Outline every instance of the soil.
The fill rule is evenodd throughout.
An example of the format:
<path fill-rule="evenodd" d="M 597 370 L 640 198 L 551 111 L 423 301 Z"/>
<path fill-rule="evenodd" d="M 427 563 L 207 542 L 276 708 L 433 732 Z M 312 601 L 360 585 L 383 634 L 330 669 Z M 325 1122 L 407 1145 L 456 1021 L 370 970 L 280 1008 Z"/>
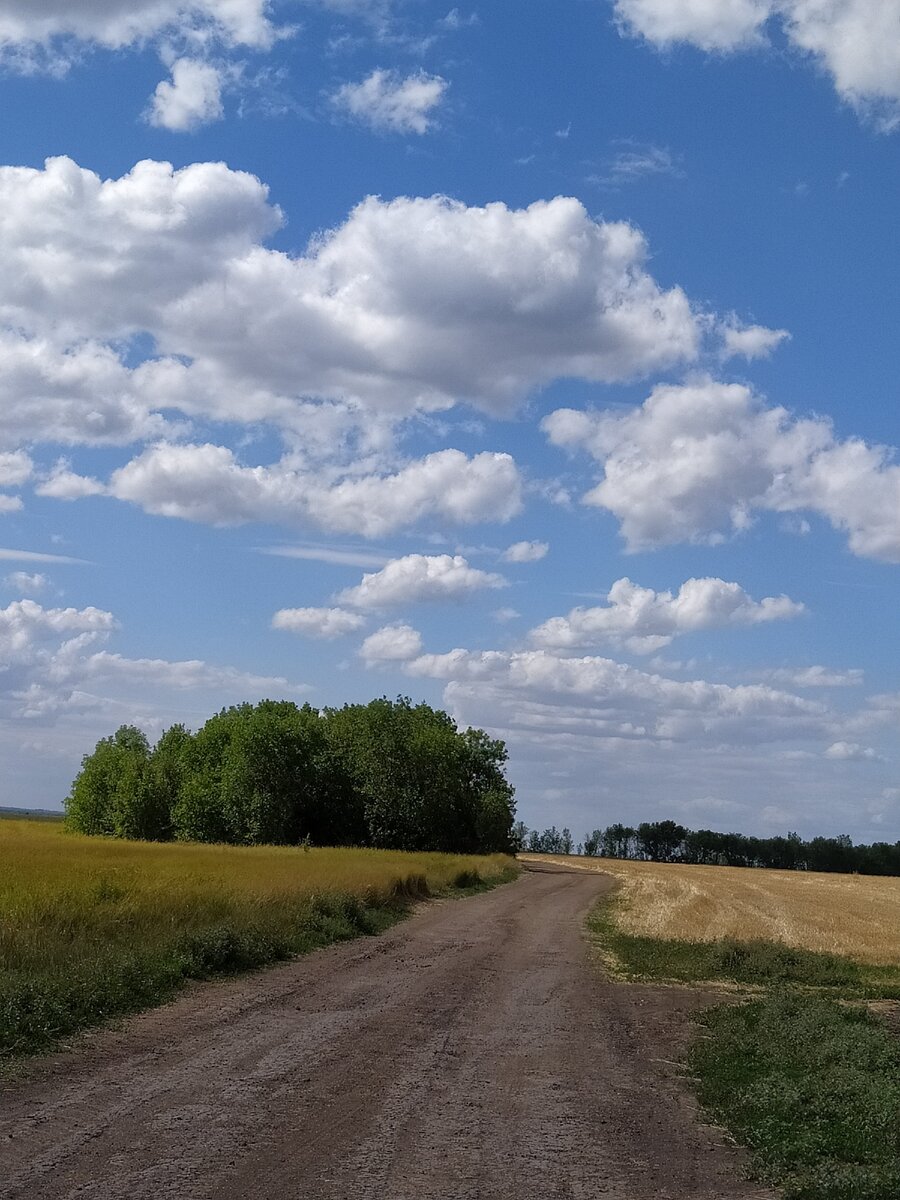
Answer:
<path fill-rule="evenodd" d="M 519 881 L 466 900 L 435 902 L 380 937 L 356 940 L 253 975 L 194 987 L 173 1003 L 80 1039 L 70 1049 L 33 1062 L 0 1092 L 0 1195 L 6 1200 L 460 1200 L 744 1200 L 772 1195 L 744 1181 L 744 1161 L 720 1132 L 703 1125 L 675 1064 L 688 1034 L 690 1012 L 711 998 L 694 990 L 629 986 L 606 982 L 584 939 L 581 920 L 597 897 L 615 885 L 609 877 L 531 863 Z"/>

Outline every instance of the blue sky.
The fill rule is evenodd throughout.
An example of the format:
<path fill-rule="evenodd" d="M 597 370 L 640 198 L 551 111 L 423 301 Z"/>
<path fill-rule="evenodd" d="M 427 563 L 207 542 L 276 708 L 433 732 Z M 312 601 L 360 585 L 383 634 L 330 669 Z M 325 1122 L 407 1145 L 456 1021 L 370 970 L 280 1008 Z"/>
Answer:
<path fill-rule="evenodd" d="M 0 82 L 7 115 L 0 142 L 0 732 L 5 803 L 58 807 L 84 751 L 125 720 L 153 735 L 177 719 L 195 726 L 222 704 L 280 694 L 322 705 L 403 692 L 505 737 L 523 820 L 584 830 L 616 820 L 675 816 L 692 825 L 893 840 L 900 836 L 898 567 L 900 563 L 899 340 L 900 0 L 648 0 L 503 0 L 460 8 L 427 0 L 0 0 Z"/>

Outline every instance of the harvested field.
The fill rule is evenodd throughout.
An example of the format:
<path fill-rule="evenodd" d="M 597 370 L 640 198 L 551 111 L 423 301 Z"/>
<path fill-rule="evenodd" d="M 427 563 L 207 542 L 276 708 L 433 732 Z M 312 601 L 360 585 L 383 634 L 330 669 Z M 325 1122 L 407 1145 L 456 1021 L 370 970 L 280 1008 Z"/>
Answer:
<path fill-rule="evenodd" d="M 521 855 L 522 860 L 552 860 L 585 870 L 604 872 L 615 877 L 621 885 L 615 923 L 622 932 L 664 940 L 693 941 L 734 940 L 780 942 L 793 947 L 849 957 L 856 962 L 875 965 L 900 965 L 900 878 L 704 866 L 571 857 Z"/>

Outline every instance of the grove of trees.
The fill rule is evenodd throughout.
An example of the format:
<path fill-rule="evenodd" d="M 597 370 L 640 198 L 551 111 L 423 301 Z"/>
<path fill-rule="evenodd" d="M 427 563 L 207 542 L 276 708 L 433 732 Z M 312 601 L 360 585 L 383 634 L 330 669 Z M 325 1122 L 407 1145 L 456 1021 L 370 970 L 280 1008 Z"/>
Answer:
<path fill-rule="evenodd" d="M 308 704 L 269 700 L 222 709 L 193 734 L 180 724 L 167 729 L 152 748 L 141 729 L 124 725 L 85 756 L 65 805 L 69 827 L 83 833 L 138 839 L 263 844 L 353 845 L 395 849 L 479 853 L 510 851 L 515 794 L 504 773 L 506 746 L 478 729 L 459 730 L 449 714 L 403 697 L 318 711 Z"/>
<path fill-rule="evenodd" d="M 900 875 L 900 841 L 893 843 L 854 844 L 849 836 L 817 837 L 805 841 L 796 832 L 764 839 L 737 833 L 721 833 L 706 829 L 691 830 L 672 820 L 645 822 L 633 827 L 618 823 L 586 833 L 583 841 L 575 849 L 583 855 L 646 861 L 850 873 L 878 875 Z M 568 829 L 529 830 L 519 821 L 512 830 L 516 850 L 525 849 L 534 852 L 569 854 L 573 853 L 573 840 Z"/>

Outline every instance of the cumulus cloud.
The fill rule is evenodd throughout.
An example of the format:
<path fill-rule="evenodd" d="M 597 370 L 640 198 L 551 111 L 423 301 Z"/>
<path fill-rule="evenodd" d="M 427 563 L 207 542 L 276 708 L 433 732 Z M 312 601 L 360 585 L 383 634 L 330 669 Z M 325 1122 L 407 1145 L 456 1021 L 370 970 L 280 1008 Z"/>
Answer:
<path fill-rule="evenodd" d="M 379 131 L 424 134 L 433 127 L 435 110 L 442 104 L 448 84 L 442 77 L 428 74 L 421 70 L 404 78 L 396 71 L 376 69 L 362 81 L 355 83 L 345 83 L 332 95 L 332 103 L 339 110 Z"/>
<path fill-rule="evenodd" d="M 360 655 L 368 666 L 383 662 L 399 662 L 411 660 L 421 653 L 423 643 L 419 632 L 407 624 L 395 624 L 382 627 L 364 640 L 360 650 Z"/>
<path fill-rule="evenodd" d="M 829 746 L 824 753 L 824 757 L 834 760 L 845 761 L 852 761 L 873 760 L 879 758 L 874 748 L 862 746 L 858 743 L 843 741 L 837 741 Z"/>
<path fill-rule="evenodd" d="M 463 556 L 411 554 L 389 562 L 381 571 L 365 574 L 360 584 L 341 592 L 338 598 L 340 602 L 364 609 L 375 609 L 400 606 L 411 603 L 461 600 L 479 590 L 506 587 L 506 581 L 502 576 L 471 567 Z"/>
<path fill-rule="evenodd" d="M 605 643 L 620 644 L 637 653 L 652 653 L 669 644 L 678 635 L 709 629 L 752 625 L 795 617 L 804 611 L 804 607 L 784 596 L 755 601 L 736 583 L 714 578 L 688 579 L 675 595 L 670 591 L 657 592 L 637 585 L 627 578 L 621 578 L 611 586 L 607 605 L 588 608 L 576 607 L 566 617 L 553 617 L 530 632 L 532 643 L 547 649 L 573 650 Z"/>
<path fill-rule="evenodd" d="M 337 228 L 322 233 L 297 257 L 264 248 L 263 242 L 283 221 L 258 179 L 220 164 L 200 163 L 175 170 L 167 163 L 142 162 L 120 179 L 103 180 L 67 159 L 51 159 L 43 170 L 0 167 L 0 251 L 8 268 L 0 282 L 0 323 L 7 331 L 0 363 L 11 357 L 35 406 L 34 435 L 55 410 L 67 442 L 83 420 L 88 440 L 119 440 L 164 407 L 225 420 L 289 422 L 303 401 L 357 406 L 397 416 L 469 401 L 494 414 L 508 413 L 528 394 L 556 377 L 613 382 L 696 359 L 704 326 L 680 288 L 661 289 L 644 267 L 648 249 L 641 233 L 625 223 L 594 221 L 576 199 L 559 198 L 516 210 L 499 203 L 474 208 L 443 198 L 366 199 Z M 152 337 L 158 356 L 129 371 L 121 347 L 140 334 Z M 67 392 L 72 394 L 74 414 L 62 412 Z M 95 414 L 87 405 L 90 395 L 99 396 Z"/>
<path fill-rule="evenodd" d="M 624 33 L 642 37 L 662 49 L 678 43 L 689 43 L 709 52 L 727 52 L 763 45 L 768 41 L 768 27 L 776 22 L 792 47 L 812 57 L 830 76 L 840 96 L 867 116 L 871 115 L 885 129 L 895 128 L 900 121 L 900 0 L 767 0 L 729 0 L 728 4 L 713 0 L 615 0 L 615 12 Z"/>
<path fill-rule="evenodd" d="M 257 675 L 196 660 L 132 659 L 99 648 L 120 626 L 111 612 L 96 608 L 45 608 L 32 599 L 22 599 L 0 610 L 0 656 L 4 668 L 0 675 L 0 740 L 22 720 L 34 723 L 80 722 L 89 713 L 88 727 L 94 738 L 109 731 L 95 722 L 136 720 L 153 711 L 157 717 L 170 723 L 174 695 L 188 691 L 210 693 L 210 702 L 221 703 L 223 695 L 242 701 L 250 695 L 286 695 L 306 689 L 283 678 Z M 70 747 L 73 771 L 86 743 L 83 736 Z"/>
<path fill-rule="evenodd" d="M 509 546 L 501 556 L 502 560 L 511 563 L 524 563 L 538 561 L 545 557 L 549 549 L 549 543 L 538 541 L 520 541 Z"/>
<path fill-rule="evenodd" d="M 117 628 L 117 622 L 111 613 L 92 607 L 80 610 L 73 608 L 45 609 L 33 599 L 23 599 L 12 603 L 5 609 L 0 609 L 0 656 L 6 672 L 10 672 L 13 667 L 31 662 L 42 643 L 58 641 L 75 634 L 75 639 L 64 644 L 81 646 Z"/>
<path fill-rule="evenodd" d="M 101 482 L 91 477 L 84 476 L 72 471 L 63 460 L 57 464 L 35 488 L 37 495 L 68 501 L 82 499 L 90 496 L 106 494 L 107 489 Z"/>
<path fill-rule="evenodd" d="M 206 62 L 180 57 L 171 64 L 171 80 L 163 80 L 157 85 L 148 114 L 150 124 L 178 132 L 189 131 L 222 118 L 224 111 L 222 102 L 223 74 L 219 67 Z"/>
<path fill-rule="evenodd" d="M 784 341 L 790 338 L 789 331 L 781 329 L 772 329 L 759 325 L 742 325 L 736 319 L 722 324 L 721 331 L 723 342 L 722 359 L 740 356 L 750 360 L 768 357 Z"/>
<path fill-rule="evenodd" d="M 544 706 L 562 706 L 565 722 L 599 737 L 660 741 L 689 741 L 709 743 L 745 743 L 816 736 L 829 727 L 827 710 L 821 704 L 763 685 L 732 686 L 700 680 L 676 681 L 601 657 L 566 658 L 543 650 L 505 652 L 456 649 L 445 654 L 423 654 L 407 663 L 409 674 L 445 680 L 460 685 L 476 684 L 505 703 L 514 695 Z"/>
<path fill-rule="evenodd" d="M 10 453 L 0 453 L 0 487 L 4 488 L 21 486 L 31 477 L 33 466 L 30 456 L 21 450 Z"/>
<path fill-rule="evenodd" d="M 278 610 L 272 618 L 272 628 L 296 633 L 320 639 L 331 640 L 359 630 L 365 622 L 363 617 L 356 613 L 336 607 L 304 607 Z"/>
<path fill-rule="evenodd" d="M 0 0 L 0 47 L 7 49 L 49 46 L 55 39 L 75 39 L 113 49 L 121 49 L 161 35 L 175 33 L 214 36 L 229 45 L 265 48 L 272 44 L 277 32 L 269 17 L 270 0 L 102 0 L 39 0 Z"/>
<path fill-rule="evenodd" d="M 607 509 L 617 517 L 629 549 L 638 550 L 685 541 L 713 543 L 747 528 L 757 511 L 816 513 L 847 534 L 850 547 L 857 555 L 900 562 L 900 467 L 893 462 L 893 451 L 855 438 L 837 439 L 830 421 L 822 417 L 801 418 L 763 403 L 746 386 L 701 379 L 688 384 L 656 387 L 642 407 L 622 412 L 587 412 L 561 408 L 547 417 L 542 425 L 553 444 L 586 451 L 603 466 L 603 478 L 584 498 L 584 503 Z"/>
<path fill-rule="evenodd" d="M 41 573 L 29 573 L 21 571 L 15 571 L 4 578 L 6 586 L 24 594 L 32 594 L 37 593 L 45 589 L 49 583 L 48 577 Z"/>
<path fill-rule="evenodd" d="M 289 459 L 270 466 L 243 466 L 230 449 L 224 446 L 159 444 L 148 449 L 113 474 L 108 487 L 109 495 L 138 504 L 150 513 L 224 526 L 263 521 L 312 526 L 330 531 L 379 537 L 429 516 L 441 516 L 459 523 L 510 519 L 521 507 L 521 483 L 516 465 L 508 455 L 483 452 L 471 458 L 456 450 L 438 451 L 393 473 L 334 478 L 320 472 L 293 468 Z"/>

